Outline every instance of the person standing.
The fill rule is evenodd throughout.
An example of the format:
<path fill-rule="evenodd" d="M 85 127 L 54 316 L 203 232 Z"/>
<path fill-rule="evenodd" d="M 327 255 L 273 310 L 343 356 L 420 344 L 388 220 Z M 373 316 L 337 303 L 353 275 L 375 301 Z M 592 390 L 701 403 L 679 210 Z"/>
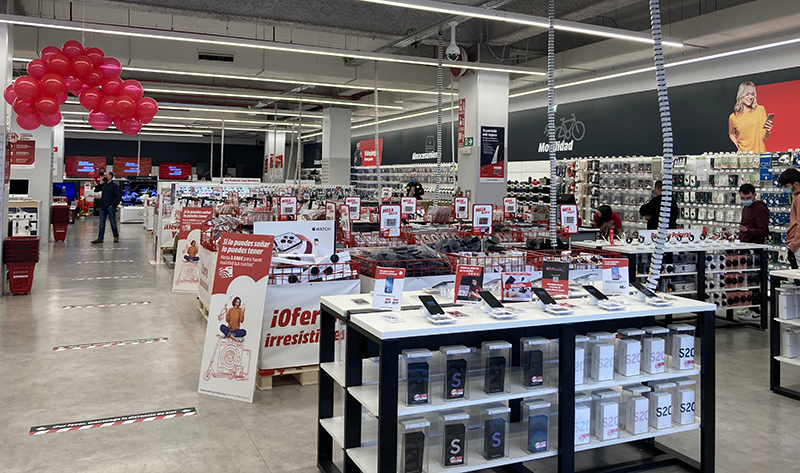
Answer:
<path fill-rule="evenodd" d="M 417 182 L 416 176 L 413 172 L 410 178 L 410 182 L 406 186 L 406 197 L 414 197 L 418 199 L 424 195 L 424 189 L 421 183 Z"/>
<path fill-rule="evenodd" d="M 115 243 L 119 241 L 119 234 L 116 219 L 116 213 L 117 207 L 121 202 L 121 191 L 118 185 L 113 182 L 114 174 L 109 171 L 105 175 L 101 184 L 95 187 L 95 192 L 101 192 L 101 197 L 99 207 L 100 217 L 100 221 L 98 238 L 90 243 L 95 244 L 102 243 L 104 238 L 106 219 L 107 217 L 110 222 Z"/>
<path fill-rule="evenodd" d="M 773 122 L 767 115 L 765 108 L 757 103 L 756 88 L 754 82 L 746 81 L 740 84 L 737 93 L 734 111 L 729 117 L 729 136 L 739 152 L 749 152 L 762 153 L 766 152 L 766 141 L 770 138 Z"/>
<path fill-rule="evenodd" d="M 794 168 L 789 168 L 780 174 L 779 181 L 785 192 L 791 193 L 793 197 L 790 215 L 790 225 L 787 234 L 787 239 L 788 261 L 792 269 L 798 269 L 798 263 L 796 259 L 796 253 L 800 248 L 800 199 L 797 194 L 800 194 L 800 171 Z"/>
<path fill-rule="evenodd" d="M 653 198 L 647 203 L 640 207 L 640 215 L 647 221 L 647 230 L 654 230 L 658 229 L 659 219 L 663 193 L 663 180 L 658 180 L 654 182 L 653 193 Z M 673 196 L 671 202 L 668 229 L 677 229 L 677 220 L 679 212 L 677 203 Z"/>
<path fill-rule="evenodd" d="M 739 193 L 743 207 L 740 223 L 738 227 L 739 233 L 739 240 L 746 243 L 764 244 L 769 231 L 769 209 L 763 201 L 755 199 L 755 187 L 750 183 L 741 185 Z"/>

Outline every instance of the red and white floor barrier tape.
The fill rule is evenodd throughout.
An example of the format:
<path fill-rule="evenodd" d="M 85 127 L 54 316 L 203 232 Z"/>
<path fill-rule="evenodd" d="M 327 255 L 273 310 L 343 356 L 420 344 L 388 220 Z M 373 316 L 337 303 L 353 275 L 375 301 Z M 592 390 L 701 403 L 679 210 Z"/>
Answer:
<path fill-rule="evenodd" d="M 135 261 L 133 260 L 97 260 L 95 261 L 79 261 L 74 263 L 77 264 L 92 264 L 113 263 L 131 263 Z"/>
<path fill-rule="evenodd" d="M 30 428 L 29 435 L 38 435 L 90 429 L 95 428 L 130 424 L 165 419 L 196 415 L 198 411 L 193 407 L 177 409 L 138 414 L 84 421 L 36 426 Z"/>
<path fill-rule="evenodd" d="M 140 302 L 130 302 L 118 303 L 96 304 L 88 305 L 66 306 L 62 306 L 62 309 L 75 309 L 98 308 L 118 307 L 127 306 L 148 305 L 152 303 L 149 301 L 142 301 Z"/>
<path fill-rule="evenodd" d="M 119 276 L 97 277 L 86 277 L 72 278 L 73 281 L 81 281 L 100 280 L 123 279 L 129 279 L 142 278 L 142 275 L 127 275 L 123 276 Z"/>
<path fill-rule="evenodd" d="M 53 348 L 53 351 L 62 351 L 95 348 L 116 346 L 120 346 L 142 344 L 150 344 L 155 343 L 168 342 L 168 338 L 164 337 L 156 338 L 116 341 L 107 342 L 103 342 L 88 344 L 71 345 L 63 346 L 57 346 Z"/>

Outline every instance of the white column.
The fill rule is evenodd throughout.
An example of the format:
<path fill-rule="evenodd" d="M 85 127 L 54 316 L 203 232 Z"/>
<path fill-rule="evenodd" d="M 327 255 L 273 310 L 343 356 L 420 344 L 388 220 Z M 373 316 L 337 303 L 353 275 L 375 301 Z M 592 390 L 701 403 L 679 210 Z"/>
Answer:
<path fill-rule="evenodd" d="M 351 147 L 350 143 L 351 123 L 351 108 L 329 107 L 323 110 L 322 171 L 322 184 L 348 186 L 350 182 Z"/>
<path fill-rule="evenodd" d="M 0 254 L 2 254 L 3 243 L 8 235 L 8 206 L 7 202 L 9 190 L 6 177 L 10 175 L 10 170 L 6 165 L 6 146 L 12 111 L 10 106 L 2 99 L 2 126 L 0 126 Z M 13 27 L 7 24 L 0 24 L 0 76 L 3 88 L 11 82 L 13 70 L 12 58 L 13 54 Z M 6 281 L 6 271 L 3 267 L 0 271 L 0 297 L 5 293 Z M 0 2 L 0 11 L 7 12 L 6 2 Z"/>

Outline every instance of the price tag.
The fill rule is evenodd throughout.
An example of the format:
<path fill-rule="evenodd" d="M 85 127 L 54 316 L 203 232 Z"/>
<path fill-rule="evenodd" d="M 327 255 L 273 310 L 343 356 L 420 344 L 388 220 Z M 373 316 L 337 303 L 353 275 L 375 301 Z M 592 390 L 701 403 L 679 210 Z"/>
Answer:
<path fill-rule="evenodd" d="M 472 221 L 472 235 L 492 235 L 493 206 L 490 204 L 473 204 Z"/>
<path fill-rule="evenodd" d="M 416 207 L 417 199 L 414 197 L 401 197 L 401 213 L 403 219 L 413 219 L 415 215 L 416 211 Z"/>
<path fill-rule="evenodd" d="M 361 197 L 355 196 L 345 197 L 345 203 L 349 208 L 350 220 L 359 220 L 361 213 Z"/>
<path fill-rule="evenodd" d="M 578 232 L 578 210 L 577 205 L 571 204 L 563 204 L 559 206 L 560 212 L 560 222 L 563 230 L 568 233 L 573 234 Z"/>
<path fill-rule="evenodd" d="M 455 219 L 465 220 L 469 219 L 469 199 L 466 197 L 457 197 L 454 199 Z"/>
<path fill-rule="evenodd" d="M 297 198 L 293 196 L 288 197 L 280 197 L 278 205 L 279 219 L 281 221 L 292 221 L 296 220 L 297 208 Z"/>
<path fill-rule="evenodd" d="M 384 202 L 390 202 L 392 198 L 393 193 L 391 187 L 383 187 L 381 193 L 381 200 Z"/>
<path fill-rule="evenodd" d="M 504 209 L 504 219 L 513 219 L 517 217 L 517 198 L 513 197 L 506 197 L 503 199 Z"/>
<path fill-rule="evenodd" d="M 379 227 L 380 231 L 380 236 L 386 238 L 396 238 L 400 236 L 400 223 L 401 205 L 380 205 L 380 223 Z"/>
<path fill-rule="evenodd" d="M 326 211 L 326 220 L 336 220 L 336 214 L 337 206 L 336 202 L 330 201 L 326 201 L 325 207 Z"/>

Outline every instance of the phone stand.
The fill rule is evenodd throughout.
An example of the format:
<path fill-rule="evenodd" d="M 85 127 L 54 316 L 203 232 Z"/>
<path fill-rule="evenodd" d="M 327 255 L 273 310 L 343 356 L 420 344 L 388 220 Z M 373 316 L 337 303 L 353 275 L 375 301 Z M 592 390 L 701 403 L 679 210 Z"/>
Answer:
<path fill-rule="evenodd" d="M 646 300 L 646 295 L 642 292 L 638 290 L 636 290 L 635 297 L 636 300 L 640 302 L 645 302 Z"/>
<path fill-rule="evenodd" d="M 592 306 L 598 306 L 599 300 L 592 296 L 592 295 L 588 295 L 590 296 L 586 297 L 588 303 Z"/>

